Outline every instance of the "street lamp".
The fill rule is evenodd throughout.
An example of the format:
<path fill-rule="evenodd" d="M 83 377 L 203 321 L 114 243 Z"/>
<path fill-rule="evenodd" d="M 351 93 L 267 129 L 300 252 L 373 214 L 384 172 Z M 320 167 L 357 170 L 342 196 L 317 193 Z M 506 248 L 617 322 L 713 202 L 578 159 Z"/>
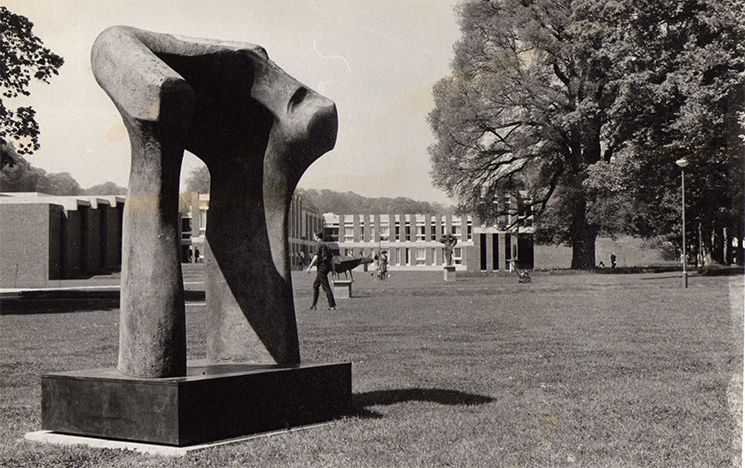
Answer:
<path fill-rule="evenodd" d="M 682 202 L 682 240 L 683 262 L 683 269 L 682 273 L 683 287 L 688 288 L 687 263 L 686 226 L 685 215 L 685 168 L 690 162 L 685 158 L 681 158 L 674 163 L 681 168 L 681 180 Z"/>

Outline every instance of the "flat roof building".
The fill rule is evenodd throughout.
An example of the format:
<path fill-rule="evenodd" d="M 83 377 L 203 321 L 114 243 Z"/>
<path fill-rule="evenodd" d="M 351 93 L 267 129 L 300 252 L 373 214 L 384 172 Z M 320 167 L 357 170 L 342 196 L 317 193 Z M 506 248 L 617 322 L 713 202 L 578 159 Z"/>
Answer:
<path fill-rule="evenodd" d="M 532 269 L 534 264 L 533 253 L 533 234 L 532 217 L 528 217 L 512 227 L 486 226 L 470 215 L 430 214 L 343 214 L 325 213 L 324 218 L 324 231 L 326 239 L 334 244 L 342 255 L 373 255 L 384 250 L 388 252 L 389 270 L 439 270 L 446 264 L 443 247 L 440 239 L 448 233 L 459 241 L 453 249 L 453 264 L 459 271 L 508 271 L 510 262 L 514 261 L 517 268 Z M 513 220 L 506 220 L 509 226 Z"/>

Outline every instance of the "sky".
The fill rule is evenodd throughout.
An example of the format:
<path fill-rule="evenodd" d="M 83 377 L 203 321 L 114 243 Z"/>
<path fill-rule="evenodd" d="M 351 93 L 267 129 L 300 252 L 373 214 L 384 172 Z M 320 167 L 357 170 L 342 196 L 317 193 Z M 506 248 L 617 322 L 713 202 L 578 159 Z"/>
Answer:
<path fill-rule="evenodd" d="M 34 83 L 30 97 L 12 104 L 33 105 L 40 125 L 41 149 L 29 158 L 32 164 L 50 172 L 68 172 L 85 188 L 110 180 L 125 187 L 128 181 L 130 153 L 128 137 L 117 110 L 93 78 L 90 65 L 90 47 L 99 33 L 110 25 L 121 24 L 163 33 L 255 43 L 264 47 L 272 60 L 301 82 L 335 101 L 340 118 L 336 148 L 313 163 L 300 181 L 299 187 L 354 192 L 367 196 L 403 197 L 450 204 L 445 192 L 432 186 L 428 150 L 435 140 L 425 117 L 433 109 L 432 86 L 450 72 L 453 44 L 461 37 L 454 7 L 457 0 L 242 0 L 238 1 L 168 0 L 0 0 L 12 12 L 24 15 L 34 23 L 33 31 L 49 48 L 66 60 L 58 75 L 47 84 Z M 182 182 L 201 161 L 187 152 L 182 169 Z"/>

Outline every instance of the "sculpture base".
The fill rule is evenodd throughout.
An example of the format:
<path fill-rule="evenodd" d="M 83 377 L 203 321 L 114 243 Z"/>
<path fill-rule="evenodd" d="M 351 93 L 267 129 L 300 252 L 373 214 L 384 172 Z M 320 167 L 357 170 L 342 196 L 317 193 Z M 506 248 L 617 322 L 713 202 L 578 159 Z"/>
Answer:
<path fill-rule="evenodd" d="M 60 433 L 179 446 L 191 445 L 326 421 L 349 413 L 351 406 L 351 363 L 284 366 L 241 364 L 209 364 L 197 362 L 189 366 L 185 377 L 165 378 L 138 378 L 121 375 L 116 369 L 94 369 L 50 374 L 42 376 L 42 429 Z"/>
<path fill-rule="evenodd" d="M 456 281 L 456 271 L 455 266 L 445 266 L 443 271 L 444 273 L 444 281 L 448 282 L 449 281 Z"/>
<path fill-rule="evenodd" d="M 352 297 L 352 280 L 333 280 L 333 293 L 335 299 L 346 299 Z"/>

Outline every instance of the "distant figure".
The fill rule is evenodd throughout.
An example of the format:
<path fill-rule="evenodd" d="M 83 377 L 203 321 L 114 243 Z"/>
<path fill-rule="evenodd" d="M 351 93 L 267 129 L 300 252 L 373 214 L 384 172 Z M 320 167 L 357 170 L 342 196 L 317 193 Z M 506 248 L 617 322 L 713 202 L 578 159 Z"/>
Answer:
<path fill-rule="evenodd" d="M 514 260 L 510 260 L 509 263 L 509 273 L 513 273 L 517 272 L 517 270 L 515 266 L 515 262 Z"/>
<path fill-rule="evenodd" d="M 388 260 L 387 251 L 383 250 L 380 255 L 378 261 L 378 278 L 382 280 L 389 277 L 387 270 Z"/>
<path fill-rule="evenodd" d="M 200 252 L 198 248 L 196 246 L 194 249 L 194 263 L 201 263 Z"/>
<path fill-rule="evenodd" d="M 617 258 L 615 254 L 613 253 L 611 253 L 610 256 L 611 268 L 615 268 L 616 266 L 616 258 Z"/>
<path fill-rule="evenodd" d="M 328 273 L 334 270 L 331 251 L 327 244 L 323 240 L 323 236 L 322 232 L 318 232 L 313 235 L 316 241 L 316 253 L 312 259 L 306 271 L 309 273 L 314 265 L 317 269 L 316 277 L 313 283 L 313 301 L 310 310 L 315 310 L 319 296 L 319 288 L 322 287 L 327 297 L 328 305 L 328 310 L 335 310 L 335 302 L 332 289 L 329 284 L 328 277 Z"/>
<path fill-rule="evenodd" d="M 301 250 L 300 252 L 299 250 L 299 257 L 301 268 L 305 268 L 306 264 L 306 257 L 305 252 Z"/>
<path fill-rule="evenodd" d="M 185 263 L 192 263 L 193 254 L 193 250 L 192 246 L 188 246 L 186 253 Z"/>
<path fill-rule="evenodd" d="M 598 267 L 598 268 L 603 269 L 605 268 L 605 265 L 603 261 L 600 261 Z"/>

